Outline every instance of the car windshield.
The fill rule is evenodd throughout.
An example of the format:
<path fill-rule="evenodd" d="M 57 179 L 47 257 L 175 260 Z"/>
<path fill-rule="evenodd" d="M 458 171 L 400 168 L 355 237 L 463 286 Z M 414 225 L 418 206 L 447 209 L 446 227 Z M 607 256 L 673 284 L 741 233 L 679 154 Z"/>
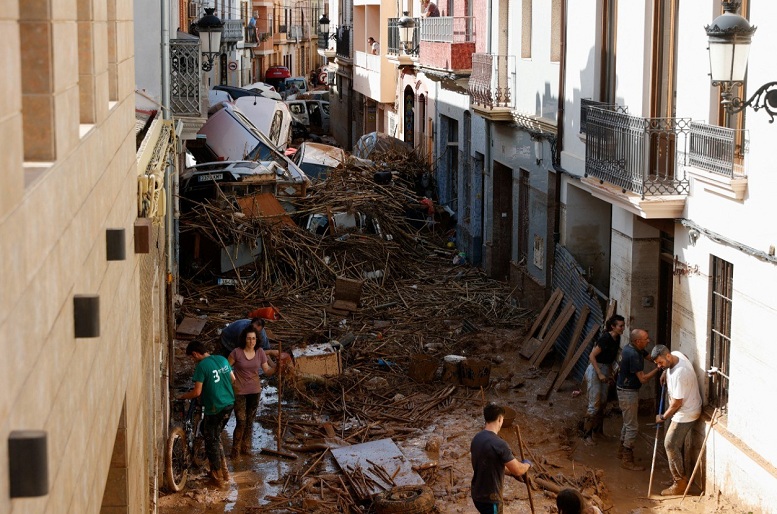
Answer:
<path fill-rule="evenodd" d="M 332 168 L 325 165 L 312 163 L 306 163 L 298 163 L 299 167 L 303 170 L 308 177 L 312 179 L 318 179 L 322 180 L 325 179 L 327 174 Z"/>

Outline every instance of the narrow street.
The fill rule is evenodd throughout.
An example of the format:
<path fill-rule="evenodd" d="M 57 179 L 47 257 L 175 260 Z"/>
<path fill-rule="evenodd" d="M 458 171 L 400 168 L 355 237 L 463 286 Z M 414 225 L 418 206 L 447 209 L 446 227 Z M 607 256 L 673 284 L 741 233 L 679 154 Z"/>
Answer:
<path fill-rule="evenodd" d="M 222 287 L 199 279 L 201 267 L 183 285 L 184 296 L 179 317 L 201 322 L 202 330 L 197 336 L 215 353 L 221 352 L 218 332 L 225 324 L 256 308 L 269 308 L 279 316 L 266 322 L 269 336 L 287 352 L 298 356 L 291 374 L 283 379 L 281 448 L 299 455 L 295 461 L 259 452 L 261 448 L 277 448 L 278 377 L 265 378 L 260 410 L 254 422 L 253 453 L 230 460 L 231 482 L 222 490 L 209 480 L 204 469 L 194 470 L 184 492 L 164 495 L 159 502 L 161 513 L 282 512 L 377 512 L 370 497 L 364 497 L 333 454 L 337 448 L 374 441 L 392 440 L 424 483 L 433 490 L 436 513 L 473 512 L 469 491 L 472 473 L 468 443 L 482 426 L 482 407 L 489 401 L 498 401 L 517 412 L 512 425 L 520 428 L 529 459 L 537 464 L 531 475 L 537 480 L 532 495 L 536 512 L 555 512 L 555 488 L 576 487 L 607 513 L 656 512 L 739 512 L 712 498 L 699 498 L 697 486 L 684 501 L 657 496 L 669 476 L 663 448 L 658 453 L 652 498 L 646 498 L 654 436 L 650 413 L 644 413 L 635 457 L 648 471 L 625 471 L 615 456 L 621 421 L 616 401 L 611 402 L 604 431 L 612 437 L 592 446 L 583 445 L 578 426 L 586 406 L 579 379 L 573 374 L 545 399 L 537 399 L 547 388 L 546 375 L 561 366 L 565 353 L 555 348 L 534 364 L 520 354 L 538 313 L 522 307 L 512 298 L 510 285 L 488 278 L 481 270 L 453 261 L 457 254 L 438 227 L 411 226 L 399 199 L 412 200 L 412 173 L 424 168 L 406 155 L 392 184 L 381 186 L 363 178 L 362 168 L 344 167 L 333 171 L 328 180 L 312 188 L 301 212 L 341 211 L 365 212 L 382 227 L 382 232 L 369 234 L 356 227 L 314 236 L 297 225 L 279 224 L 261 214 L 233 219 L 218 201 L 201 203 L 182 219 L 182 229 L 202 227 L 204 216 L 222 220 L 211 226 L 210 240 L 233 241 L 236 230 L 249 239 L 262 232 L 266 244 L 257 261 L 239 270 L 252 280 Z M 339 350 L 336 372 L 321 376 L 293 373 L 305 364 L 298 349 L 332 342 Z M 330 308 L 340 276 L 359 277 L 360 297 L 351 313 Z M 184 354 L 189 338 L 176 341 L 174 387 L 179 391 L 188 390 L 194 363 Z M 529 512 L 526 484 L 509 480 L 505 493 L 508 512 Z M 465 364 L 488 370 L 484 381 L 466 383 Z M 518 456 L 518 442 L 513 427 L 504 427 L 501 434 Z M 233 416 L 222 437 L 227 453 L 232 445 Z M 457 372 L 450 374 L 449 357 L 456 356 Z M 265 284 L 263 296 L 255 295 L 256 284 Z M 419 363 L 432 362 L 424 371 Z M 376 491 L 391 489 L 384 483 Z"/>

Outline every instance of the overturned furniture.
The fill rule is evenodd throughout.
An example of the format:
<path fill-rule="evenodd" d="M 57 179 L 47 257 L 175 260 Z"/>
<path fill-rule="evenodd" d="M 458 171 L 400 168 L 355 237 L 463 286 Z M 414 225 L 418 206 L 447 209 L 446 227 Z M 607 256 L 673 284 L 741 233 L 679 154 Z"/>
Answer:
<path fill-rule="evenodd" d="M 331 313 L 344 316 L 357 311 L 360 303 L 363 285 L 363 280 L 350 279 L 342 277 L 337 277 L 333 294 L 333 302 L 326 310 Z"/>

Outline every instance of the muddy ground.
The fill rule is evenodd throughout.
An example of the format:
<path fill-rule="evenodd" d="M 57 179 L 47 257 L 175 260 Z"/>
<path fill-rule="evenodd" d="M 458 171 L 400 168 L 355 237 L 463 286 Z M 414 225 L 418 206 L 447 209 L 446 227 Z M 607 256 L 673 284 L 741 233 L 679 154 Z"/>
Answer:
<path fill-rule="evenodd" d="M 482 428 L 482 406 L 484 401 L 496 400 L 510 406 L 517 412 L 516 423 L 532 457 L 557 473 L 560 481 L 581 484 L 606 513 L 654 513 L 677 512 L 700 513 L 730 513 L 747 512 L 733 506 L 724 498 L 711 492 L 701 496 L 698 487 L 692 487 L 690 496 L 681 502 L 680 498 L 664 498 L 655 495 L 669 478 L 666 459 L 660 444 L 651 498 L 646 498 L 655 431 L 648 426 L 649 418 L 643 420 L 635 459 L 647 468 L 642 472 L 622 470 L 615 456 L 618 438 L 597 441 L 597 446 L 586 446 L 578 436 L 577 424 L 585 408 L 584 395 L 577 394 L 580 385 L 570 379 L 546 401 L 536 401 L 536 392 L 548 371 L 532 369 L 518 354 L 523 331 L 483 328 L 475 334 L 458 334 L 462 355 L 489 355 L 493 362 L 489 386 L 481 390 L 458 386 L 456 407 L 439 416 L 435 421 L 397 444 L 414 466 L 437 464 L 430 482 L 436 498 L 436 511 L 440 513 L 475 512 L 469 497 L 470 470 L 469 445 L 472 436 Z M 277 496 L 282 490 L 290 473 L 307 469 L 315 458 L 301 452 L 298 460 L 292 461 L 256 453 L 229 462 L 232 478 L 227 488 L 220 489 L 206 479 L 204 472 L 191 477 L 184 492 L 172 494 L 161 492 L 158 504 L 160 514 L 201 513 L 259 513 L 268 496 Z M 530 512 L 525 484 L 506 478 L 506 512 Z M 254 435 L 254 449 L 276 446 L 275 427 L 257 420 Z M 266 383 L 258 418 L 267 418 L 277 410 L 277 388 Z M 554 495 L 535 489 L 532 494 L 536 512 L 556 513 Z M 282 406 L 290 417 L 305 415 L 307 407 L 291 393 L 284 395 Z M 612 401 L 604 432 L 613 435 L 620 432 L 620 417 Z M 191 364 L 180 354 L 185 342 L 179 344 L 177 375 L 182 384 L 191 370 Z M 315 467 L 315 473 L 337 473 L 337 466 L 328 453 Z M 518 454 L 518 447 L 514 431 L 504 428 L 501 434 Z M 234 417 L 222 437 L 225 447 L 230 448 Z M 440 441 L 439 451 L 429 452 L 425 449 L 430 438 Z M 402 371 L 376 369 L 374 373 L 394 377 Z M 438 376 L 435 383 L 423 387 L 430 389 L 444 386 Z M 552 365 L 553 356 L 545 360 L 545 367 Z M 596 485 L 589 477 L 597 475 Z"/>

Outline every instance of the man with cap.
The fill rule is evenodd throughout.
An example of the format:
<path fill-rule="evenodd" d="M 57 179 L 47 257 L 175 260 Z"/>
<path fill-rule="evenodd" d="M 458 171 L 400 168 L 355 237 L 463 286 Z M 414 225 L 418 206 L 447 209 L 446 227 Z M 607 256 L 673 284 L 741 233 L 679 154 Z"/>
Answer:
<path fill-rule="evenodd" d="M 678 351 L 671 352 L 665 345 L 656 345 L 651 352 L 651 357 L 657 366 L 664 370 L 661 380 L 666 382 L 669 399 L 669 405 L 663 413 L 659 413 L 656 418 L 656 423 L 672 420 L 665 434 L 664 446 L 667 454 L 669 467 L 674 483 L 668 488 L 663 490 L 661 494 L 665 496 L 683 494 L 688 484 L 684 468 L 684 461 L 683 450 L 686 439 L 696 421 L 700 417 L 702 404 L 697 377 L 692 364 L 687 357 Z"/>

